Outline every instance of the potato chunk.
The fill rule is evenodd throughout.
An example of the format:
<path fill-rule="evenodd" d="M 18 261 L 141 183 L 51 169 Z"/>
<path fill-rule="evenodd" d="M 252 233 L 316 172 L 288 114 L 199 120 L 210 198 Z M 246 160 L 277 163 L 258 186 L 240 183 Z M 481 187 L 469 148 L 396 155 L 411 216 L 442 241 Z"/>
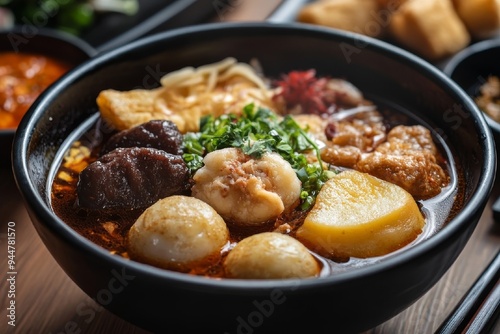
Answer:
<path fill-rule="evenodd" d="M 393 37 L 402 45 L 430 60 L 437 60 L 455 53 L 467 46 L 470 41 L 470 36 L 464 24 L 460 19 L 454 9 L 451 0 L 413 0 L 406 2 L 393 14 L 389 29 Z"/>
<path fill-rule="evenodd" d="M 320 266 L 317 260 L 311 254 L 305 246 L 291 236 L 273 232 L 265 232 L 250 236 L 240 241 L 228 255 L 224 263 L 224 267 L 227 275 L 232 278 L 257 279 L 269 279 L 300 278 L 313 277 L 318 275 L 320 271 Z"/>
<path fill-rule="evenodd" d="M 346 259 L 350 257 L 364 258 L 384 255 L 400 248 L 415 239 L 422 231 L 425 221 L 416 203 L 410 194 L 400 187 L 367 174 L 355 171 L 345 171 L 335 176 L 324 185 L 317 197 L 315 205 L 307 216 L 303 224 L 297 231 L 297 238 L 314 251 L 326 257 L 333 259 Z"/>
<path fill-rule="evenodd" d="M 181 271 L 188 271 L 191 266 L 219 258 L 221 250 L 229 240 L 229 232 L 223 219 L 207 204 L 193 197 L 181 196 L 172 196 L 160 200 L 144 211 L 131 228 L 128 235 L 129 244 L 128 251 L 132 259 L 163 268 Z"/>

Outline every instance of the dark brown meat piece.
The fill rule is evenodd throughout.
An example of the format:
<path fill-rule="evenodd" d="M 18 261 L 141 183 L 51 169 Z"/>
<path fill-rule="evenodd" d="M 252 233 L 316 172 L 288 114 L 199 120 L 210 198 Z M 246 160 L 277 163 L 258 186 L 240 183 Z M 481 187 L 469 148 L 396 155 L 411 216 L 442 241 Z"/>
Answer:
<path fill-rule="evenodd" d="M 80 174 L 77 189 L 79 205 L 86 208 L 100 210 L 114 209 L 127 210 L 146 208 L 162 198 L 176 194 L 184 193 L 188 184 L 189 174 L 186 164 L 180 155 L 175 155 L 153 148 L 135 148 L 118 148 L 105 155 L 85 168 Z"/>
<path fill-rule="evenodd" d="M 101 152 L 101 155 L 106 154 L 117 148 L 140 147 L 146 147 L 159 149 L 172 154 L 179 155 L 183 154 L 182 147 L 183 138 L 177 127 L 173 122 L 166 120 L 153 120 L 148 122 L 127 130 L 121 131 L 111 137 L 106 143 Z"/>

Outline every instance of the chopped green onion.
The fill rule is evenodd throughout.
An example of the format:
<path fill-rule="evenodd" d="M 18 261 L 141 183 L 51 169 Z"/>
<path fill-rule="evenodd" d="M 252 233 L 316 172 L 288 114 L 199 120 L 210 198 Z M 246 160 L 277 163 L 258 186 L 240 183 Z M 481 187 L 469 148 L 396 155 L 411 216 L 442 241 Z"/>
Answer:
<path fill-rule="evenodd" d="M 200 122 L 200 133 L 189 133 L 184 136 L 184 158 L 192 175 L 203 166 L 203 156 L 208 153 L 217 150 L 230 147 L 240 148 L 245 154 L 257 159 L 261 158 L 265 153 L 276 152 L 289 162 L 302 184 L 301 201 L 301 210 L 307 210 L 312 206 L 316 197 L 324 183 L 331 177 L 331 172 L 324 170 L 318 147 L 315 142 L 299 124 L 289 115 L 281 119 L 269 109 L 258 107 L 251 104 L 244 107 L 241 117 L 231 114 L 223 115 L 218 117 L 210 116 L 203 117 Z M 309 163 L 304 153 L 314 151 L 318 162 Z"/>

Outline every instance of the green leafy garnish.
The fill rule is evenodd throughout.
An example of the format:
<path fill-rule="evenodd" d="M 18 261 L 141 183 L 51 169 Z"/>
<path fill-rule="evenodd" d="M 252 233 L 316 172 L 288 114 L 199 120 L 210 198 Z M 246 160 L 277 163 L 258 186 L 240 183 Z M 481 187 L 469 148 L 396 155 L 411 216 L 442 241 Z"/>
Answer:
<path fill-rule="evenodd" d="M 241 116 L 228 114 L 217 117 L 211 116 L 206 116 L 201 119 L 199 133 L 187 133 L 184 137 L 184 153 L 183 157 L 192 175 L 203 166 L 203 156 L 212 151 L 230 147 L 240 148 L 245 154 L 257 159 L 261 158 L 266 152 L 275 152 L 281 155 L 293 168 L 302 184 L 301 201 L 301 209 L 306 210 L 311 207 L 322 186 L 331 176 L 331 172 L 324 170 L 318 147 L 312 138 L 298 124 L 289 114 L 280 120 L 271 110 L 249 104 L 244 108 Z M 316 155 L 317 162 L 309 163 L 304 153 L 312 152 Z"/>

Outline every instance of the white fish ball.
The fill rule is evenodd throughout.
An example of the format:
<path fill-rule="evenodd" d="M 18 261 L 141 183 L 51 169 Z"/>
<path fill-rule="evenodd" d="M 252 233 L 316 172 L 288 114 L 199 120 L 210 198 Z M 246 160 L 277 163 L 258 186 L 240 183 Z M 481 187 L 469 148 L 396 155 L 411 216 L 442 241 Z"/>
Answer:
<path fill-rule="evenodd" d="M 131 258 L 135 260 L 163 268 L 183 271 L 188 270 L 190 266 L 213 257 L 219 257 L 221 250 L 227 243 L 229 239 L 229 232 L 223 218 L 211 207 L 202 201 L 192 197 L 182 196 L 171 196 L 158 201 L 143 212 L 131 228 L 128 234 L 128 251 Z"/>
<path fill-rule="evenodd" d="M 231 278 L 250 279 L 273 279 L 296 278 L 304 278 L 317 276 L 321 269 L 320 264 L 302 243 L 290 236 L 274 232 L 265 232 L 250 236 L 242 240 L 233 248 L 225 259 L 224 266 L 227 276 Z"/>

